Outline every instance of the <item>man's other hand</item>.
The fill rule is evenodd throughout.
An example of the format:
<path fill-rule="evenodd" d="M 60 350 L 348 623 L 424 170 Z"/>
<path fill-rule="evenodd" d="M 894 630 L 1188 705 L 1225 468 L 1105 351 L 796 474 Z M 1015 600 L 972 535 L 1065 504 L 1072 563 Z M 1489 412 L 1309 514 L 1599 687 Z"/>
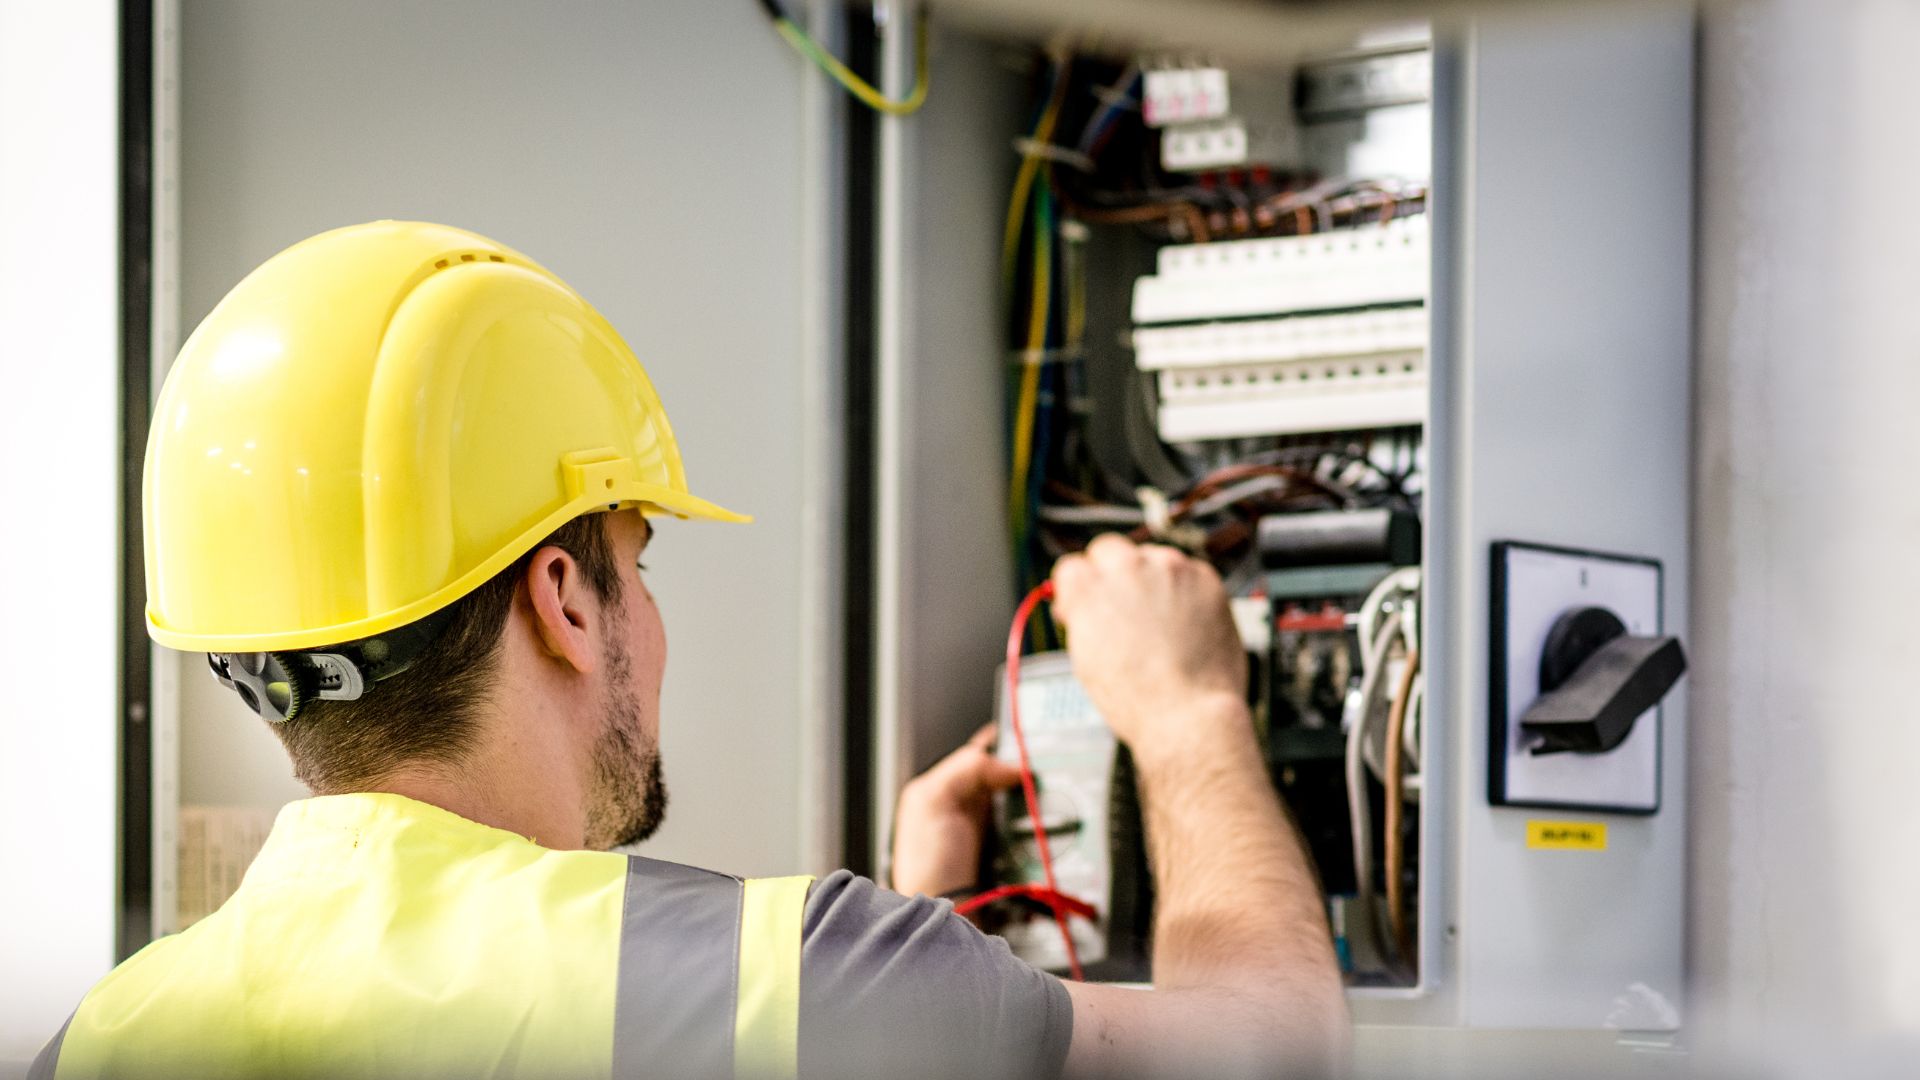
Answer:
<path fill-rule="evenodd" d="M 893 843 L 892 884 L 898 893 L 937 896 L 976 885 L 983 842 L 993 795 L 1020 783 L 1019 768 L 993 757 L 994 724 L 979 729 L 965 744 L 904 786 L 897 803 Z"/>

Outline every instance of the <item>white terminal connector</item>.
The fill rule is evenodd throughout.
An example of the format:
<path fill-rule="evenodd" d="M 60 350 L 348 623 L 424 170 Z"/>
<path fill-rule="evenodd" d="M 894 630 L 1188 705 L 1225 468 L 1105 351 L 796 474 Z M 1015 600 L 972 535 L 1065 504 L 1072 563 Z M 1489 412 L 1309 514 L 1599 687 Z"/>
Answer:
<path fill-rule="evenodd" d="M 1170 442 L 1397 427 L 1423 424 L 1427 408 L 1427 371 L 1424 351 L 1359 357 L 1307 359 L 1280 363 L 1170 369 L 1159 373 L 1158 429 L 1162 438 Z"/>
<path fill-rule="evenodd" d="M 1196 172 L 1245 164 L 1250 158 L 1250 140 L 1246 125 L 1238 119 L 1228 117 L 1201 123 L 1170 126 L 1162 131 L 1161 154 L 1163 168 L 1176 172 Z"/>
<path fill-rule="evenodd" d="M 1428 316 L 1425 307 L 1403 307 L 1328 314 L 1140 328 L 1132 333 L 1137 366 L 1145 371 L 1239 365 L 1424 351 L 1428 338 Z"/>
<path fill-rule="evenodd" d="M 1224 69 L 1212 67 L 1151 68 L 1144 73 L 1142 110 L 1145 123 L 1152 128 L 1224 117 L 1229 112 L 1228 77 Z"/>
<path fill-rule="evenodd" d="M 1272 646 L 1272 612 L 1271 603 L 1266 596 L 1230 597 L 1229 607 L 1244 648 L 1247 652 L 1264 655 Z"/>
<path fill-rule="evenodd" d="M 1428 289 L 1430 252 L 1427 217 L 1419 215 L 1391 220 L 1387 224 L 1296 236 L 1165 247 L 1159 254 L 1158 273 L 1138 279 L 1134 287 L 1132 314 L 1136 325 L 1425 302 Z"/>
<path fill-rule="evenodd" d="M 1158 374 L 1158 428 L 1163 439 L 1176 441 L 1396 427 L 1424 423 L 1427 410 L 1429 232 L 1424 215 L 1378 225 L 1301 236 L 1165 247 L 1159 253 L 1157 273 L 1135 282 L 1133 344 L 1139 369 Z"/>

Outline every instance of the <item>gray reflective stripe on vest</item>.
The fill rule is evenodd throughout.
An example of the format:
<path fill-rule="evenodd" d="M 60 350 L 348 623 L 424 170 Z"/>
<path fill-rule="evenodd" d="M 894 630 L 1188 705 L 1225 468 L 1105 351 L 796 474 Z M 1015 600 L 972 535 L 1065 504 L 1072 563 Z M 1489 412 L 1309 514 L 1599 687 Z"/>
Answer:
<path fill-rule="evenodd" d="M 630 855 L 627 876 L 616 995 L 612 1075 L 704 1078 L 732 1076 L 742 883 L 738 878 Z"/>
<path fill-rule="evenodd" d="M 58 1032 L 32 1063 L 26 1075 L 27 1080 L 52 1080 L 56 1073 L 59 1056 L 65 1037 L 73 1019 L 71 1013 Z"/>

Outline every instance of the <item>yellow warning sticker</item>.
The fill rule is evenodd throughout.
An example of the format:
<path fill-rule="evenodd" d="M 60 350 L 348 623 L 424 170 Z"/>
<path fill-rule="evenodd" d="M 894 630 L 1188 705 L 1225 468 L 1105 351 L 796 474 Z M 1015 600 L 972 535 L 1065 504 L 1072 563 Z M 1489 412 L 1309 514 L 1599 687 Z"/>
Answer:
<path fill-rule="evenodd" d="M 1527 832 L 1527 844 L 1530 849 L 1604 851 L 1607 847 L 1607 827 L 1605 823 L 1529 820 Z"/>

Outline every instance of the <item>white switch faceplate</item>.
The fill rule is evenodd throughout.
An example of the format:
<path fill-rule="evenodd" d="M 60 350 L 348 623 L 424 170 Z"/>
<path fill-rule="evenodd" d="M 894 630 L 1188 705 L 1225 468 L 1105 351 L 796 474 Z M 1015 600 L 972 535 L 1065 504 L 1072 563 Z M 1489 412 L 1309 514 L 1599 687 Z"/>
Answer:
<path fill-rule="evenodd" d="M 1560 753 L 1535 756 L 1520 727 L 1520 717 L 1540 695 L 1539 669 L 1546 638 L 1559 616 L 1572 609 L 1595 606 L 1613 611 L 1633 635 L 1661 634 L 1661 565 L 1656 561 L 1503 542 L 1494 547 L 1493 682 L 1490 695 L 1494 714 L 1489 796 L 1495 804 L 1558 807 L 1646 814 L 1660 809 L 1660 710 L 1656 707 L 1637 719 L 1628 738 L 1612 751 L 1599 754 Z"/>

